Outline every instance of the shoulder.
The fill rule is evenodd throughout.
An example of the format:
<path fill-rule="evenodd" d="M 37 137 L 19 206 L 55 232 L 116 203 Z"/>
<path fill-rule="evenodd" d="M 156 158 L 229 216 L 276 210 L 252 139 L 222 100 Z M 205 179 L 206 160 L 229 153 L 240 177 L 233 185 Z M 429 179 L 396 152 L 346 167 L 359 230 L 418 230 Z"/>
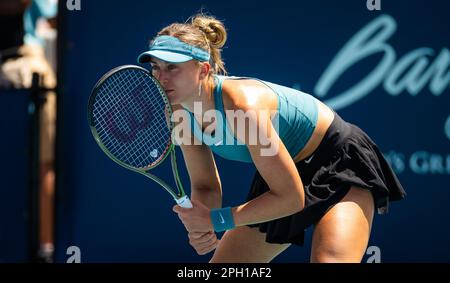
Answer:
<path fill-rule="evenodd" d="M 268 87 L 261 82 L 254 79 L 241 79 L 239 80 L 224 80 L 222 87 L 222 96 L 225 110 L 241 110 L 245 111 L 250 110 L 276 110 L 277 106 L 277 101 L 276 94 Z"/>

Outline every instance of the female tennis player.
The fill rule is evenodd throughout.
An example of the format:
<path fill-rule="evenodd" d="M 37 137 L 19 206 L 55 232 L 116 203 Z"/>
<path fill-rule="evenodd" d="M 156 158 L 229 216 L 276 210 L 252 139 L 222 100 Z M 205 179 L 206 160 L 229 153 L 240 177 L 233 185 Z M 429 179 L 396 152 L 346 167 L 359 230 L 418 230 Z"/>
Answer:
<path fill-rule="evenodd" d="M 343 120 L 337 113 L 309 94 L 293 89 L 253 78 L 227 76 L 221 56 L 221 49 L 226 42 L 227 34 L 222 22 L 213 17 L 200 14 L 192 17 L 188 23 L 175 23 L 163 28 L 150 43 L 150 49 L 137 57 L 140 63 L 150 62 L 153 76 L 160 82 L 173 106 L 174 113 L 181 111 L 192 119 L 180 119 L 177 125 L 192 125 L 188 132 L 183 134 L 180 144 L 191 180 L 191 197 L 194 208 L 183 208 L 177 205 L 173 208 L 187 229 L 190 243 L 200 255 L 216 250 L 210 262 L 269 262 L 292 244 L 303 245 L 305 229 L 313 225 L 311 262 L 360 262 L 366 250 L 371 231 L 374 212 L 386 213 L 389 202 L 402 199 L 406 194 L 399 181 L 375 144 L 360 128 Z M 220 179 L 213 156 L 213 152 L 225 158 L 243 162 L 253 162 L 257 169 L 246 203 L 234 207 L 221 208 L 222 192 Z M 220 241 L 216 236 L 217 231 L 226 231 Z M 234 113 L 243 113 L 245 123 L 238 116 Z"/>

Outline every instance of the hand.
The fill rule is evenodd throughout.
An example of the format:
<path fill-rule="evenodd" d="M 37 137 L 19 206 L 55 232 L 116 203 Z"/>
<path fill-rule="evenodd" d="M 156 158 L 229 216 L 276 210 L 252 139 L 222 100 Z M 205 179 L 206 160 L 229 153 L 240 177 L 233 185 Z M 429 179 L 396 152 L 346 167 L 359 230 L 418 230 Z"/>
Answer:
<path fill-rule="evenodd" d="M 190 245 L 194 248 L 199 255 L 204 255 L 214 250 L 218 245 L 220 241 L 218 240 L 216 235 L 214 231 L 210 231 L 205 233 L 197 232 L 192 232 L 188 233 L 189 241 Z"/>
<path fill-rule="evenodd" d="M 173 211 L 177 213 L 188 232 L 201 232 L 206 233 L 214 230 L 211 220 L 210 215 L 210 209 L 206 206 L 200 202 L 195 200 L 191 200 L 193 207 L 191 208 L 184 208 L 178 205 L 173 206 Z"/>

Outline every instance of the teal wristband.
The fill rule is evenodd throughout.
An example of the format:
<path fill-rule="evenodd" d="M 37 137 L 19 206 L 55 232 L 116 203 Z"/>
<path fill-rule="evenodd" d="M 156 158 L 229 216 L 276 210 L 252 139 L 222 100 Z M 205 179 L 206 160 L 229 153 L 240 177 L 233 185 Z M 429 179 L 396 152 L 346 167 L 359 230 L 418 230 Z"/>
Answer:
<path fill-rule="evenodd" d="M 231 207 L 225 207 L 227 208 L 215 209 L 211 209 L 210 214 L 212 223 L 216 232 L 220 232 L 228 230 L 235 228 L 234 220 L 232 214 Z"/>

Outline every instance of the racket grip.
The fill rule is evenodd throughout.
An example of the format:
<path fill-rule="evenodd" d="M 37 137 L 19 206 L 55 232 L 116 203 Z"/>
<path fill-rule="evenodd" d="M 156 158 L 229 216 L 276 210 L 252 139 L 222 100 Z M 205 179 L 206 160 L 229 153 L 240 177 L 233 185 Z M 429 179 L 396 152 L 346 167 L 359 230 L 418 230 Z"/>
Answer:
<path fill-rule="evenodd" d="M 188 196 L 186 195 L 178 199 L 175 199 L 178 205 L 184 208 L 191 208 L 193 207 L 191 202 Z"/>

